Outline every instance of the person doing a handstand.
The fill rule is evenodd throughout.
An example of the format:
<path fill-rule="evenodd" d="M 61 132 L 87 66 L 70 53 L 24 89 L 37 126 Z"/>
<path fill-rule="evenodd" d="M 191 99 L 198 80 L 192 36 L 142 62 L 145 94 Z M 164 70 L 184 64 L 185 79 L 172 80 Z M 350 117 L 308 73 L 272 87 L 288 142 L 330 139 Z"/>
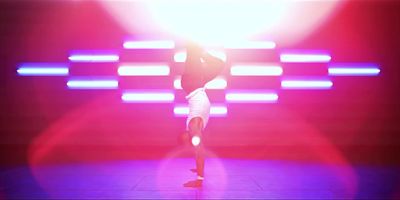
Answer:
<path fill-rule="evenodd" d="M 205 152 L 204 145 L 202 140 L 203 136 L 203 131 L 207 124 L 209 119 L 210 109 L 210 102 L 206 93 L 205 88 L 206 83 L 212 80 L 221 72 L 225 65 L 225 63 L 220 59 L 211 55 L 196 44 L 190 43 L 186 44 L 187 53 L 184 70 L 181 81 L 182 88 L 187 94 L 186 98 L 188 102 L 189 112 L 186 124 L 186 128 L 188 132 L 188 135 L 195 149 L 196 165 L 195 171 L 197 174 L 197 179 L 194 181 L 190 181 L 183 185 L 186 187 L 201 187 L 204 179 L 204 174 Z"/>

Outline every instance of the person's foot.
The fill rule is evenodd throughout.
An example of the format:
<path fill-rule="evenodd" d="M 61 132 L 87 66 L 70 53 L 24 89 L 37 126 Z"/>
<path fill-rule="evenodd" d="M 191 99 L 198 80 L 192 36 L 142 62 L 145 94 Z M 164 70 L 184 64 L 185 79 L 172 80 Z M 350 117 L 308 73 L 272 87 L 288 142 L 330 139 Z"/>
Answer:
<path fill-rule="evenodd" d="M 183 184 L 184 187 L 198 188 L 202 187 L 203 180 L 195 179 L 197 180 L 189 181 Z"/>

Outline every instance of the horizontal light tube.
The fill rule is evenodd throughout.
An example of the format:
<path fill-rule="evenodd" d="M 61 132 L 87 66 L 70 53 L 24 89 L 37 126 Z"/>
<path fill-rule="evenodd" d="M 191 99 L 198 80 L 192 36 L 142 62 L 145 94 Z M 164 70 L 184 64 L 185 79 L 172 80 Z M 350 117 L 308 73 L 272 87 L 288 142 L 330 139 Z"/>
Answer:
<path fill-rule="evenodd" d="M 232 76 L 278 76 L 282 75 L 283 72 L 282 67 L 278 66 L 258 65 L 249 65 L 241 64 L 239 65 L 233 65 L 230 70 Z"/>
<path fill-rule="evenodd" d="M 67 83 L 68 88 L 73 89 L 114 89 L 118 88 L 118 81 L 116 80 L 69 80 Z"/>
<path fill-rule="evenodd" d="M 209 50 L 210 51 L 206 51 L 210 54 L 224 61 L 225 62 L 227 60 L 227 56 L 226 55 L 223 51 Z M 179 63 L 181 62 L 185 62 L 186 60 L 186 56 L 187 56 L 186 52 L 185 52 L 179 51 L 181 52 L 176 52 L 174 55 L 174 61 Z"/>
<path fill-rule="evenodd" d="M 225 89 L 227 86 L 227 81 L 225 79 L 221 78 L 216 78 L 210 81 L 211 82 L 206 83 L 205 88 L 208 89 Z"/>
<path fill-rule="evenodd" d="M 174 49 L 175 47 L 175 42 L 173 41 L 164 40 L 161 40 L 157 41 L 127 41 L 123 43 L 123 47 L 126 49 Z"/>
<path fill-rule="evenodd" d="M 121 97 L 121 98 L 124 102 L 133 103 L 169 103 L 174 101 L 175 97 L 174 93 L 170 92 L 124 92 Z"/>
<path fill-rule="evenodd" d="M 280 57 L 281 62 L 286 63 L 325 63 L 330 62 L 331 58 L 331 56 L 327 54 L 311 54 L 303 53 L 300 53 L 296 54 L 281 54 Z"/>
<path fill-rule="evenodd" d="M 277 93 L 269 92 L 228 92 L 225 96 L 225 98 L 227 102 L 236 103 L 269 103 L 276 102 L 278 99 L 278 95 Z"/>
<path fill-rule="evenodd" d="M 379 74 L 380 73 L 380 69 L 376 67 L 329 67 L 328 70 L 329 75 L 334 76 L 375 76 Z"/>
<path fill-rule="evenodd" d="M 40 66 L 34 67 L 26 67 L 22 66 L 17 69 L 17 73 L 22 76 L 65 76 L 69 74 L 69 68 L 67 67 L 38 67 Z"/>
<path fill-rule="evenodd" d="M 97 54 L 99 55 L 91 54 L 76 54 L 68 57 L 68 59 L 72 62 L 115 62 L 119 61 L 119 56 L 114 54 Z"/>
<path fill-rule="evenodd" d="M 210 108 L 210 116 L 226 116 L 228 111 L 226 106 L 218 106 L 212 105 Z M 188 106 L 175 106 L 174 108 L 174 112 L 175 116 L 187 116 L 189 114 L 189 110 Z"/>
<path fill-rule="evenodd" d="M 284 89 L 330 89 L 333 85 L 332 81 L 328 80 L 282 80 L 281 83 L 281 87 Z"/>
<path fill-rule="evenodd" d="M 121 65 L 118 69 L 118 74 L 121 76 L 168 76 L 170 73 L 170 69 L 168 65 Z"/>

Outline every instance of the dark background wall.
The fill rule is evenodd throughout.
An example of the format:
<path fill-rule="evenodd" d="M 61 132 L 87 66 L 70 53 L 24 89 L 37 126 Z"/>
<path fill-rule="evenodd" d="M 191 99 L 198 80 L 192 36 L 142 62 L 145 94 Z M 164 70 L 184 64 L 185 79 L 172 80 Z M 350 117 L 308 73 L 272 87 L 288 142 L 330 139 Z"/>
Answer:
<path fill-rule="evenodd" d="M 162 156 L 166 150 L 178 146 L 177 138 L 184 130 L 184 119 L 173 117 L 172 105 L 143 105 L 121 104 L 119 93 L 112 91 L 78 91 L 68 90 L 65 84 L 67 78 L 53 77 L 19 77 L 16 72 L 17 65 L 22 62 L 67 62 L 69 52 L 74 49 L 121 49 L 123 39 L 129 34 L 120 28 L 96 2 L 88 1 L 55 2 L 51 1 L 1 1 L 0 6 L 0 109 L 1 113 L 0 144 L 3 152 L 2 161 L 9 164 L 35 158 L 66 157 L 73 160 L 80 156 L 93 159 L 138 157 L 145 158 Z M 210 119 L 207 143 L 218 155 L 239 157 L 306 159 L 334 159 L 339 156 L 352 162 L 387 163 L 398 163 L 397 151 L 400 144 L 399 136 L 400 130 L 399 86 L 400 6 L 399 1 L 349 1 L 332 18 L 305 40 L 292 46 L 280 48 L 325 49 L 330 50 L 334 62 L 372 62 L 380 65 L 381 73 L 378 77 L 333 77 L 334 89 L 326 91 L 280 91 L 280 103 L 264 105 L 229 105 L 229 117 Z M 258 79 L 238 80 L 237 85 L 246 85 L 252 88 L 262 88 L 266 83 Z M 150 79 L 132 87 L 145 87 L 160 80 Z M 221 94 L 210 93 L 211 101 L 220 101 Z M 178 100 L 182 101 L 183 94 L 178 92 Z M 290 71 L 302 70 L 284 66 Z M 108 73 L 106 65 L 102 72 Z"/>

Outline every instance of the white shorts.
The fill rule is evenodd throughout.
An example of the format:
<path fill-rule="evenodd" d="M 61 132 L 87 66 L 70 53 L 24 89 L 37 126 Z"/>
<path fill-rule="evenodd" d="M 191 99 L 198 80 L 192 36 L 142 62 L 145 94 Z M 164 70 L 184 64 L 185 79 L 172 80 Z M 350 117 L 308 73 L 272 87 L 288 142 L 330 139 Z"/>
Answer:
<path fill-rule="evenodd" d="M 190 120 L 196 117 L 201 117 L 203 122 L 203 130 L 206 126 L 209 118 L 210 110 L 210 102 L 204 88 L 198 88 L 185 97 L 188 101 L 189 112 L 188 117 L 186 123 L 186 130 L 189 130 L 189 124 Z"/>

